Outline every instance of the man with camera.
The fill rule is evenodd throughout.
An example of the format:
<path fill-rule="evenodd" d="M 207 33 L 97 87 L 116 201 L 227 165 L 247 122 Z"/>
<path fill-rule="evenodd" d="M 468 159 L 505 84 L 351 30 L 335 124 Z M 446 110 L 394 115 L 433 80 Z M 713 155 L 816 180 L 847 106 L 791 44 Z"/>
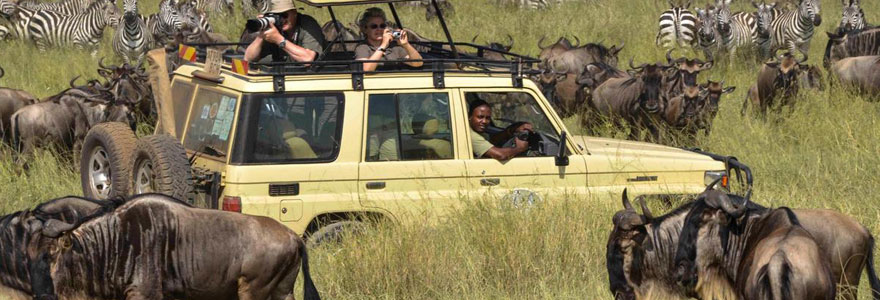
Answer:
<path fill-rule="evenodd" d="M 245 42 L 252 38 L 254 39 L 246 49 L 244 57 L 246 61 L 262 61 L 269 56 L 273 56 L 272 61 L 287 61 L 308 62 L 313 61 L 321 54 L 325 40 L 318 22 L 310 16 L 298 13 L 294 0 L 271 0 L 269 12 L 254 19 L 247 21 L 245 34 L 241 38 Z"/>

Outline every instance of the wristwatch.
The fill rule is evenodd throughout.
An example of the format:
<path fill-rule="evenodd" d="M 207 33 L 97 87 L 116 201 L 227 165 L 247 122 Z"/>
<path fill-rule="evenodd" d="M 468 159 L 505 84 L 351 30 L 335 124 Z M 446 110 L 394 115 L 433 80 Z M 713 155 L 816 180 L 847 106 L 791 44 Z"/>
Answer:
<path fill-rule="evenodd" d="M 386 49 L 382 47 L 378 47 L 380 48 L 377 48 L 377 51 L 383 52 L 383 55 Z"/>
<path fill-rule="evenodd" d="M 283 49 L 284 49 L 287 43 L 287 40 L 285 39 L 283 40 L 279 43 L 278 44 L 279 47 Z"/>

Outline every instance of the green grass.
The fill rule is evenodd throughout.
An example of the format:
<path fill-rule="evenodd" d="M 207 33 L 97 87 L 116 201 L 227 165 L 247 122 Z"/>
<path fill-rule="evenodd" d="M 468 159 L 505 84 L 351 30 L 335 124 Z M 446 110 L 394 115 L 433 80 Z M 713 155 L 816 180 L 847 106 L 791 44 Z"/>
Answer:
<path fill-rule="evenodd" d="M 609 297 L 604 261 L 605 243 L 611 226 L 610 217 L 619 207 L 619 203 L 551 199 L 543 205 L 526 211 L 513 210 L 478 200 L 453 214 L 449 221 L 430 226 L 416 224 L 380 225 L 362 237 L 351 239 L 336 247 L 317 248 L 311 251 L 313 275 L 325 299 L 455 299 L 544 298 L 601 299 Z M 880 111 L 878 104 L 843 90 L 810 91 L 799 96 L 796 108 L 766 121 L 740 115 L 741 103 L 760 66 L 751 59 L 732 64 L 722 60 L 699 80 L 722 80 L 737 87 L 735 93 L 724 96 L 712 134 L 698 137 L 695 145 L 714 152 L 736 156 L 751 166 L 756 176 L 754 199 L 766 205 L 836 209 L 854 217 L 874 233 L 880 235 L 880 198 L 874 194 L 880 184 Z M 619 58 L 624 66 L 631 56 L 637 63 L 662 60 L 666 52 L 654 46 L 656 20 L 666 1 L 624 0 L 575 2 L 547 11 L 522 11 L 509 7 L 497 7 L 487 0 L 453 0 L 457 13 L 448 20 L 454 39 L 468 41 L 478 33 L 478 41 L 494 40 L 504 42 L 506 33 L 515 37 L 514 52 L 537 55 L 536 42 L 545 34 L 550 40 L 562 35 L 577 36 L 584 42 L 627 43 Z M 41 53 L 27 43 L 0 42 L 0 64 L 7 72 L 0 85 L 21 88 L 43 97 L 64 89 L 73 76 L 96 77 L 96 60 L 83 51 L 58 50 Z M 23 175 L 9 151 L 2 150 L 0 162 L 1 213 L 8 213 L 60 195 L 80 194 L 78 176 L 69 161 L 43 152 L 30 161 L 31 171 Z M 841 7 L 839 1 L 823 1 L 823 24 L 813 39 L 809 63 L 820 65 L 827 32 L 838 25 Z M 440 39 L 443 33 L 437 23 L 425 23 L 422 10 L 401 8 L 402 23 L 431 38 Z M 237 13 L 212 18 L 217 30 L 235 39 L 245 18 Z M 867 1 L 863 3 L 869 21 L 880 22 L 880 3 Z M 337 16 L 348 24 L 363 7 L 338 7 Z M 329 20 L 327 12 L 310 7 L 304 11 L 322 22 Z M 157 0 L 141 1 L 142 14 L 155 12 Z M 108 30 L 100 56 L 111 57 Z M 575 117 L 565 120 L 572 132 L 581 132 Z M 753 10 L 745 1 L 737 1 L 734 9 Z M 867 299 L 867 282 L 863 281 L 860 298 Z M 657 204 L 652 206 L 656 213 L 670 209 Z M 602 135 L 621 136 L 613 131 L 604 130 Z"/>

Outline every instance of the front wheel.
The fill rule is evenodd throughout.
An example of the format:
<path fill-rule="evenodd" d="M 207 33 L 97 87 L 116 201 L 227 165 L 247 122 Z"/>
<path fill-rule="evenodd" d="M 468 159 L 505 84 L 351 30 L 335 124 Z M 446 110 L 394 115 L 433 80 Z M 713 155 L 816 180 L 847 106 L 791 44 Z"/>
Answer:
<path fill-rule="evenodd" d="M 163 194 L 192 203 L 192 172 L 183 146 L 173 137 L 169 135 L 151 135 L 138 141 L 132 160 L 134 168 L 131 177 L 131 191 L 136 194 L 155 193 Z"/>

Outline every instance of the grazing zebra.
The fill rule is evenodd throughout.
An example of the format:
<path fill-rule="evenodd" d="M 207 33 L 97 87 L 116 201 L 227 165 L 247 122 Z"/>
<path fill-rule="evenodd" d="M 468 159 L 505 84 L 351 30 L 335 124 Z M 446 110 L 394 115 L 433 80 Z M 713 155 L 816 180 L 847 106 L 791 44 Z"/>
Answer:
<path fill-rule="evenodd" d="M 668 4 L 672 7 L 665 11 L 660 15 L 659 22 L 659 31 L 656 38 L 655 43 L 665 48 L 674 48 L 675 46 L 684 47 L 691 46 L 695 39 L 697 20 L 696 16 L 688 9 L 691 3 L 689 0 L 684 7 L 675 6 L 670 0 Z"/>
<path fill-rule="evenodd" d="M 41 2 L 34 0 L 22 0 L 17 5 L 34 10 L 42 10 L 56 12 L 62 15 L 71 16 L 82 13 L 92 2 L 92 0 L 62 0 L 58 2 Z"/>
<path fill-rule="evenodd" d="M 147 19 L 147 23 L 154 41 L 157 45 L 164 46 L 171 42 L 178 31 L 182 29 L 183 24 L 179 17 L 178 9 L 171 0 L 162 0 L 159 5 L 159 10 L 157 14 L 150 15 Z"/>
<path fill-rule="evenodd" d="M 717 2 L 716 17 L 716 30 L 721 39 L 720 43 L 720 47 L 728 52 L 731 58 L 735 57 L 736 50 L 741 47 L 752 45 L 757 41 L 757 22 L 754 15 L 742 12 L 731 14 L 729 6 L 732 0 L 720 0 Z M 732 64 L 733 59 L 729 60 Z"/>
<path fill-rule="evenodd" d="M 858 32 L 866 28 L 867 27 L 867 23 L 864 12 L 860 6 L 860 0 L 842 0 L 843 6 L 842 19 L 837 29 L 838 34 Z"/>
<path fill-rule="evenodd" d="M 98 44 L 103 36 L 105 26 L 115 26 L 119 23 L 120 13 L 114 3 L 108 0 L 98 0 L 89 5 L 85 11 L 77 15 L 68 16 L 52 11 L 39 11 L 35 12 L 28 26 L 28 30 L 38 49 L 44 50 L 51 46 L 60 46 L 73 45 L 83 49 L 87 48 L 92 49 L 91 56 L 97 56 Z"/>
<path fill-rule="evenodd" d="M 6 29 L 8 30 L 7 38 L 15 38 L 23 40 L 30 40 L 30 35 L 28 29 L 31 19 L 35 12 L 34 10 L 29 9 L 12 4 L 4 8 L 3 3 L 11 3 L 9 2 L 4 2 L 4 0 L 0 0 L 0 10 L 4 10 L 4 15 L 8 14 L 7 20 L 8 22 Z"/>
<path fill-rule="evenodd" d="M 812 38 L 815 26 L 821 25 L 821 17 L 820 12 L 821 4 L 820 0 L 800 0 L 797 9 L 783 13 L 771 22 L 769 29 L 770 37 L 770 54 L 775 55 L 776 51 L 785 47 L 789 52 L 794 53 L 795 49 L 801 52 L 804 56 L 803 61 L 807 60 L 811 37 Z"/>
<path fill-rule="evenodd" d="M 152 45 L 152 36 L 143 17 L 138 14 L 137 0 L 124 0 L 123 5 L 123 9 L 124 13 L 122 22 L 117 26 L 112 43 L 113 48 L 116 54 L 123 58 L 124 63 L 140 62 L 146 52 Z"/>
<path fill-rule="evenodd" d="M 769 27 L 773 20 L 775 20 L 777 16 L 781 15 L 783 11 L 777 8 L 776 7 L 777 3 L 768 3 L 763 2 L 759 4 L 752 1 L 752 5 L 757 9 L 756 15 L 757 31 L 756 37 L 757 37 L 755 42 L 759 49 L 762 58 L 768 58 L 771 56 L 769 52 L 770 50 L 770 31 Z"/>

